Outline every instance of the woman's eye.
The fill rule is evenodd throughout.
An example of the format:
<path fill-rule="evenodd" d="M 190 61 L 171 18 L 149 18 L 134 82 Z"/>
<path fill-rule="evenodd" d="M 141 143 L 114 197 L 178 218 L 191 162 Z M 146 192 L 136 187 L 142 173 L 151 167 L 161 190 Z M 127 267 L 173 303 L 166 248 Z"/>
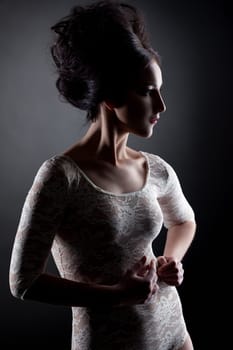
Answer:
<path fill-rule="evenodd" d="M 153 89 L 149 87 L 145 87 L 137 89 L 137 91 L 140 95 L 145 96 L 149 95 L 152 91 Z"/>

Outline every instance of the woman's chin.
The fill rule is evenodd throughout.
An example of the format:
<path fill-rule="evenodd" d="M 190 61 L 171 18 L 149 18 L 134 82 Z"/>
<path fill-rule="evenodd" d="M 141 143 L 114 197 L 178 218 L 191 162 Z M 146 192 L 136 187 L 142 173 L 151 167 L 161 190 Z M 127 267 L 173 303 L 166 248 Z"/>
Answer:
<path fill-rule="evenodd" d="M 148 139 L 146 138 L 150 138 L 153 134 L 153 128 L 144 128 L 146 129 L 136 130 L 138 131 L 134 133 L 135 135 Z"/>

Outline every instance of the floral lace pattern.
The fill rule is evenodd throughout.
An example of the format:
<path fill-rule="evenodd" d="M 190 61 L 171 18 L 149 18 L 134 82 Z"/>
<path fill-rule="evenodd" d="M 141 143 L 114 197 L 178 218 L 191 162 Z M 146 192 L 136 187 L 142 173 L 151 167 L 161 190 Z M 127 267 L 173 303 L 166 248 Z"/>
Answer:
<path fill-rule="evenodd" d="M 23 299 L 25 293 L 34 281 L 46 268 L 47 259 L 51 251 L 55 262 L 61 276 L 71 280 L 109 284 L 115 284 L 125 271 L 144 255 L 151 259 L 154 255 L 151 244 L 161 230 L 163 224 L 168 228 L 175 224 L 194 219 L 194 214 L 182 191 L 177 175 L 171 166 L 159 156 L 146 152 L 141 152 L 147 160 L 147 181 L 141 190 L 129 193 L 115 194 L 104 190 L 93 184 L 72 159 L 63 155 L 56 155 L 45 161 L 39 169 L 28 193 L 23 207 L 13 248 L 10 269 L 10 287 L 13 294 Z M 103 306 L 97 309 L 78 307 L 72 307 L 73 322 L 72 339 L 72 350 L 165 350 L 178 349 L 182 346 L 187 333 L 177 289 L 160 282 L 160 289 L 149 303 L 141 305 L 113 308 Z"/>

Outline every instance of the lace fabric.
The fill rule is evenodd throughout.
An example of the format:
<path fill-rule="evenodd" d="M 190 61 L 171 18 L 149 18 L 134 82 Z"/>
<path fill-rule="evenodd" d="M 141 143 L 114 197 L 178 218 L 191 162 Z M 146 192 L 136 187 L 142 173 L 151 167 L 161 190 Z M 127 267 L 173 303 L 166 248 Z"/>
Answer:
<path fill-rule="evenodd" d="M 152 243 L 160 232 L 163 224 L 168 228 L 173 225 L 188 220 L 194 221 L 194 213 L 183 193 L 177 175 L 171 166 L 159 156 L 146 152 L 142 152 L 147 161 L 147 179 L 142 189 L 131 193 L 115 194 L 104 190 L 95 185 L 68 156 L 56 155 L 45 161 L 38 170 L 24 203 L 13 247 L 10 270 L 10 284 L 13 294 L 23 299 L 24 294 L 34 281 L 46 268 L 47 259 L 51 251 L 55 262 L 61 276 L 76 281 L 114 284 L 119 280 L 123 273 L 144 255 L 150 260 L 153 256 Z M 117 350 L 162 350 L 179 349 L 182 345 L 187 333 L 180 300 L 176 288 L 160 282 L 160 288 L 150 303 L 128 307 L 108 308 L 103 307 L 96 310 L 79 307 L 72 307 L 73 322 L 72 339 L 72 350 Z"/>

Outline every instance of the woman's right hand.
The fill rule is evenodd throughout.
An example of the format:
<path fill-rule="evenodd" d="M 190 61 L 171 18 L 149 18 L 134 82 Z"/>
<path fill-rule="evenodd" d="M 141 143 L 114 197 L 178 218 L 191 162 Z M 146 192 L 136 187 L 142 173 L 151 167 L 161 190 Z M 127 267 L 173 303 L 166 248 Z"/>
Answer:
<path fill-rule="evenodd" d="M 158 289 L 157 281 L 158 277 L 157 277 L 155 260 L 153 258 L 148 265 L 146 262 L 146 258 L 144 255 L 138 262 L 134 264 L 132 268 L 128 270 L 119 282 L 118 287 L 121 292 L 122 296 L 122 300 L 121 305 L 126 305 L 143 304 L 149 302 L 152 297 Z"/>

